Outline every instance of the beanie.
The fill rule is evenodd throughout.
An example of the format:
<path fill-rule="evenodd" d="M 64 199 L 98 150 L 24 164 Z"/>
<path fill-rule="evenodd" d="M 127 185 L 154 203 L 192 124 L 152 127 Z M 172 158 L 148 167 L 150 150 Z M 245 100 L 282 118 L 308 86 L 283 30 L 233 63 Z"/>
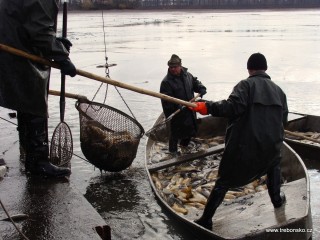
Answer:
<path fill-rule="evenodd" d="M 250 70 L 267 70 L 267 63 L 266 59 L 264 55 L 260 53 L 253 53 L 249 58 L 247 64 L 247 69 Z"/>

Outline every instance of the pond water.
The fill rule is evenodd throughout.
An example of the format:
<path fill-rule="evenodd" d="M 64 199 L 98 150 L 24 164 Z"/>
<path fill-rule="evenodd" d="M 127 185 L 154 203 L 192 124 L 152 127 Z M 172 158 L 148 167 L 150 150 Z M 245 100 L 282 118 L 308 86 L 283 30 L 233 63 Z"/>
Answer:
<path fill-rule="evenodd" d="M 105 57 L 108 57 L 108 63 L 118 65 L 109 69 L 110 78 L 142 88 L 158 92 L 161 81 L 167 70 L 166 64 L 172 53 L 178 54 L 182 59 L 182 64 L 208 88 L 207 100 L 218 100 L 227 98 L 233 87 L 238 81 L 247 77 L 246 64 L 247 59 L 253 52 L 262 52 L 268 60 L 268 72 L 272 79 L 286 92 L 290 111 L 318 115 L 320 114 L 319 94 L 320 84 L 320 72 L 319 68 L 320 56 L 320 10 L 292 10 L 286 11 L 118 11 L 70 12 L 68 19 L 68 36 L 74 45 L 70 57 L 78 68 L 104 76 L 105 70 L 96 66 L 105 64 Z M 182 226 L 178 225 L 165 214 L 155 199 L 148 182 L 144 168 L 145 138 L 142 138 L 136 159 L 129 169 L 121 173 L 105 173 L 101 175 L 99 170 L 94 170 L 92 165 L 73 157 L 73 178 L 79 183 L 79 188 L 111 227 L 114 239 L 148 239 L 152 238 L 181 239 L 195 239 Z M 159 99 L 118 88 L 120 95 L 113 86 L 106 88 L 105 83 L 98 92 L 101 83 L 76 76 L 67 80 L 67 91 L 84 95 L 91 99 L 97 94 L 95 101 L 102 102 L 107 91 L 107 104 L 131 115 L 121 97 L 125 100 L 136 118 L 146 130 L 150 129 L 161 111 L 161 107 Z M 67 104 L 66 122 L 71 126 L 75 142 L 75 152 L 81 156 L 81 151 L 78 144 L 79 132 L 78 114 L 73 105 L 74 100 Z M 51 119 L 59 121 L 58 98 L 52 96 L 50 103 Z M 59 89 L 59 80 L 59 71 L 51 77 L 52 89 Z M 309 171 L 311 179 L 318 179 L 318 172 L 311 167 Z M 53 130 L 56 125 L 52 120 L 50 125 Z"/>
<path fill-rule="evenodd" d="M 167 62 L 173 52 L 182 58 L 182 64 L 208 88 L 205 100 L 219 100 L 227 98 L 235 84 L 248 76 L 246 65 L 248 57 L 255 52 L 262 52 L 268 60 L 268 75 L 287 93 L 289 111 L 316 115 L 320 115 L 319 93 L 320 85 L 320 9 L 303 10 L 219 11 L 208 10 L 194 11 L 112 11 L 68 12 L 68 37 L 73 44 L 70 57 L 78 69 L 105 76 L 105 69 L 96 67 L 106 63 L 105 57 L 108 56 L 108 63 L 118 64 L 108 70 L 111 78 L 134 86 L 158 92 L 160 83 L 167 71 Z M 102 173 L 87 162 L 76 156 L 72 158 L 72 171 L 71 180 L 105 219 L 106 223 L 111 226 L 113 239 L 196 239 L 194 235 L 171 219 L 162 209 L 156 200 L 148 182 L 144 166 L 146 137 L 142 137 L 137 156 L 130 168 L 120 173 Z M 161 111 L 160 99 L 118 88 L 120 93 L 111 85 L 107 88 L 105 84 L 100 88 L 99 82 L 77 76 L 67 79 L 66 91 L 84 95 L 91 99 L 96 95 L 95 101 L 102 103 L 107 91 L 107 104 L 131 115 L 126 103 L 145 130 L 150 129 Z M 71 127 L 74 143 L 74 153 L 82 157 L 79 141 L 79 116 L 74 106 L 75 100 L 67 99 L 65 121 Z M 51 96 L 49 100 L 49 129 L 51 134 L 59 122 L 59 98 Z M 309 163 L 308 169 L 311 179 L 311 194 L 320 194 L 318 166 Z M 314 225 L 314 240 L 319 238 L 320 211 L 319 207 L 312 209 Z M 51 89 L 59 90 L 60 71 L 52 70 Z M 316 207 L 316 202 L 312 199 L 312 204 Z M 59 20 L 61 30 L 61 14 Z M 1 110 L 1 116 L 6 111 Z"/>

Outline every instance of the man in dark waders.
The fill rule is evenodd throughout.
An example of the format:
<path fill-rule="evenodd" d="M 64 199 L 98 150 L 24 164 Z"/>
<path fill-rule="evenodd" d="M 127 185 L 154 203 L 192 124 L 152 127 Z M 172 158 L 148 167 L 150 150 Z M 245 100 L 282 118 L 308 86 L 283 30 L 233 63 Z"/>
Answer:
<path fill-rule="evenodd" d="M 260 53 L 254 53 L 248 58 L 247 67 L 249 74 L 248 78 L 239 82 L 234 88 L 228 99 L 216 102 L 197 102 L 197 107 L 190 109 L 204 115 L 210 114 L 219 117 L 227 117 L 229 121 L 226 133 L 225 149 L 220 163 L 218 179 L 208 199 L 202 216 L 198 219 L 194 221 L 202 226 L 211 230 L 212 228 L 212 218 L 216 210 L 223 200 L 227 191 L 231 187 L 237 187 L 245 185 L 262 176 L 267 173 L 267 182 L 268 192 L 272 203 L 275 208 L 281 207 L 285 201 L 285 196 L 283 192 L 280 192 L 281 181 L 280 172 L 281 148 L 284 137 L 284 126 L 287 122 L 288 110 L 286 96 L 279 86 L 272 82 L 270 76 L 266 74 L 267 66 L 266 58 Z"/>
<path fill-rule="evenodd" d="M 168 61 L 168 71 L 161 83 L 160 89 L 160 93 L 162 93 L 182 100 L 189 101 L 194 97 L 194 92 L 199 93 L 201 97 L 206 94 L 206 87 L 195 77 L 189 72 L 187 68 L 183 67 L 181 59 L 174 53 Z M 169 152 L 175 155 L 179 154 L 178 153 L 178 142 L 183 147 L 187 147 L 192 137 L 196 135 L 197 129 L 196 118 L 196 114 L 191 111 L 187 108 L 185 108 L 171 120 L 171 124 L 169 144 Z M 162 105 L 163 111 L 166 117 L 168 117 L 177 110 L 182 107 L 177 104 L 162 100 Z"/>
<path fill-rule="evenodd" d="M 50 163 L 48 158 L 49 154 L 47 135 L 47 93 L 48 84 L 50 73 L 50 67 L 35 63 L 24 58 L 0 51 L 0 106 L 17 111 L 19 138 L 21 146 L 25 149 L 26 153 L 25 165 L 26 171 L 34 175 L 43 175 L 49 177 L 58 177 L 67 176 L 71 173 L 70 169 L 55 166 Z M 58 12 L 58 3 L 54 0 L 30 0 L 26 1 L 20 0 L 0 0 L 0 43 L 16 48 L 35 55 L 42 56 L 48 59 L 53 60 L 59 64 L 61 68 L 61 73 L 66 75 L 75 76 L 77 71 L 69 58 L 69 49 L 72 44 L 66 39 L 62 39 L 56 38 L 55 23 Z"/>

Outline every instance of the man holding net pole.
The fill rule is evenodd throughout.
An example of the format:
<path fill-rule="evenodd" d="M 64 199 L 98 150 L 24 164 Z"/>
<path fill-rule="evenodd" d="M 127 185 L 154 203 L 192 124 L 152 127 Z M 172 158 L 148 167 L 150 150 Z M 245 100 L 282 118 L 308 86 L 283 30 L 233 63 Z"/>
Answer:
<path fill-rule="evenodd" d="M 191 101 L 194 97 L 194 92 L 199 93 L 200 97 L 206 94 L 206 87 L 195 77 L 189 72 L 187 68 L 183 67 L 180 57 L 173 53 L 168 62 L 168 70 L 167 74 L 164 78 L 161 83 L 160 89 L 160 93 L 186 101 Z M 179 155 L 178 148 L 179 141 L 181 146 L 185 148 L 189 145 L 191 138 L 195 136 L 197 131 L 196 114 L 191 111 L 187 108 L 181 106 L 168 101 L 162 100 L 162 106 L 166 119 L 177 110 L 180 109 L 182 110 L 171 120 L 170 125 L 169 152 L 175 155 Z"/>
<path fill-rule="evenodd" d="M 47 91 L 50 73 L 50 67 L 41 64 L 35 63 L 23 58 L 1 51 L 0 54 L 0 106 L 11 109 L 16 110 L 18 114 L 18 128 L 20 145 L 26 151 L 25 165 L 26 171 L 34 175 L 43 175 L 49 177 L 61 177 L 70 175 L 70 169 L 55 166 L 50 163 L 48 158 L 49 152 L 47 134 L 47 120 L 48 116 L 47 111 Z M 41 56 L 53 60 L 59 64 L 63 74 L 72 76 L 76 76 L 76 69 L 68 57 L 71 44 L 67 39 L 62 39 L 56 38 L 56 33 L 55 28 L 58 11 L 58 3 L 54 0 L 29 0 L 27 1 L 15 0 L 8 1 L 0 0 L 0 42 L 23 50 L 29 53 Z"/>

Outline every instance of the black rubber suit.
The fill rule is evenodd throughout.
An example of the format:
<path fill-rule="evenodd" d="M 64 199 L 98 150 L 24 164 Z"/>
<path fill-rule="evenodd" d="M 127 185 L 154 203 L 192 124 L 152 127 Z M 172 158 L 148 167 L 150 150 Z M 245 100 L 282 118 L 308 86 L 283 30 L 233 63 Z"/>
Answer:
<path fill-rule="evenodd" d="M 190 101 L 194 96 L 194 92 L 199 93 L 206 92 L 206 87 L 195 77 L 190 73 L 188 72 L 187 68 L 182 67 L 180 76 L 176 76 L 172 75 L 169 71 L 162 81 L 160 87 L 160 93 L 186 101 Z M 175 116 L 171 121 L 171 133 L 169 143 L 169 152 L 176 152 L 177 148 L 178 140 L 181 140 L 180 144 L 186 146 L 189 142 L 191 137 L 196 135 L 197 130 L 196 117 L 196 113 L 193 112 L 186 108 Z M 168 117 L 177 110 L 182 107 L 178 105 L 161 99 L 163 111 L 166 117 Z"/>
<path fill-rule="evenodd" d="M 45 174 L 47 170 L 51 171 L 46 175 L 63 175 L 70 172 L 70 170 L 64 170 L 59 172 L 57 168 L 43 169 L 43 166 L 49 167 L 46 163 L 40 167 L 40 162 L 48 162 L 47 123 L 47 91 L 50 72 L 50 68 L 46 66 L 35 63 L 24 58 L 0 51 L 0 106 L 18 111 L 18 127 L 21 146 L 26 149 L 26 170 L 35 173 L 39 171 Z M 0 0 L 0 43 L 58 62 L 60 65 L 65 64 L 74 67 L 68 57 L 69 53 L 64 45 L 56 38 L 55 27 L 56 18 L 58 11 L 58 6 L 56 0 Z"/>
<path fill-rule="evenodd" d="M 250 76 L 248 79 L 240 81 L 234 88 L 231 94 L 227 100 L 216 102 L 207 102 L 206 104 L 209 114 L 220 117 L 227 117 L 229 121 L 226 133 L 226 137 L 225 148 L 219 168 L 219 172 L 218 179 L 210 195 L 202 217 L 196 222 L 205 227 L 211 228 L 212 221 L 211 219 L 216 209 L 221 203 L 226 193 L 230 187 L 237 187 L 245 185 L 267 173 L 268 180 L 267 184 L 270 197 L 274 207 L 280 207 L 283 199 L 279 199 L 280 189 L 280 171 L 281 149 L 284 137 L 284 126 L 287 122 L 288 110 L 286 96 L 282 90 L 276 85 L 264 71 L 259 71 L 254 75 Z"/>

